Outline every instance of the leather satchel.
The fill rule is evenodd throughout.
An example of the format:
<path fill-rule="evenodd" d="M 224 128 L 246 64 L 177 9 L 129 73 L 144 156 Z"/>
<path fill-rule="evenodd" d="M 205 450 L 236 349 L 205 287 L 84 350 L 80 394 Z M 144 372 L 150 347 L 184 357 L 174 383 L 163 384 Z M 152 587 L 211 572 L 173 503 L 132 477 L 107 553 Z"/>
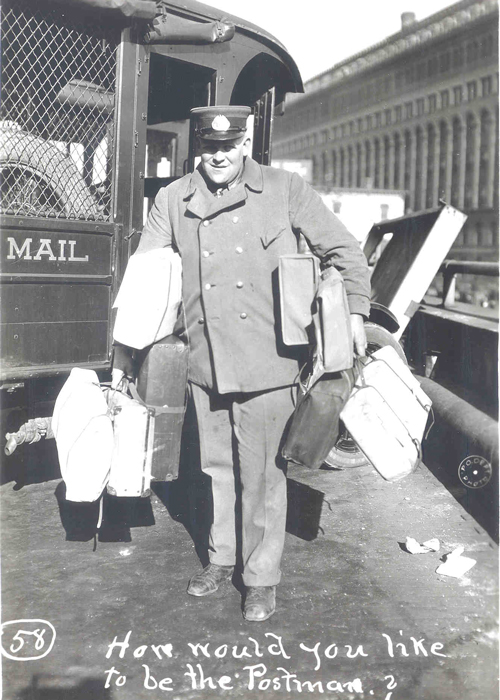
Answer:
<path fill-rule="evenodd" d="M 432 402 L 422 389 L 418 381 L 399 357 L 393 347 L 387 346 L 376 351 L 371 357 L 361 359 L 358 377 L 350 397 L 342 411 L 341 418 L 359 447 L 382 477 L 389 481 L 396 481 L 412 473 L 417 467 L 421 458 L 421 444 L 431 410 Z"/>
<path fill-rule="evenodd" d="M 339 433 L 339 420 L 340 414 L 350 395 L 354 382 L 354 370 L 349 370 L 340 372 L 324 374 L 316 368 L 309 377 L 306 383 L 299 382 L 299 392 L 295 409 L 289 427 L 282 454 L 285 459 L 299 465 L 319 470 L 337 440 Z"/>
<path fill-rule="evenodd" d="M 328 267 L 320 275 L 319 268 L 319 260 L 311 255 L 299 254 L 281 255 L 279 262 L 279 282 L 282 334 L 285 345 L 300 345 L 309 344 L 311 340 L 311 330 L 315 331 L 316 351 L 320 357 L 325 372 L 336 372 L 353 367 L 353 347 L 349 308 L 342 274 L 334 267 Z"/>
<path fill-rule="evenodd" d="M 353 367 L 353 342 L 349 308 L 343 278 L 336 268 L 330 266 L 322 273 L 316 296 L 316 311 L 313 317 L 317 347 L 316 352 L 320 355 L 323 367 L 325 372 L 338 372 Z"/>

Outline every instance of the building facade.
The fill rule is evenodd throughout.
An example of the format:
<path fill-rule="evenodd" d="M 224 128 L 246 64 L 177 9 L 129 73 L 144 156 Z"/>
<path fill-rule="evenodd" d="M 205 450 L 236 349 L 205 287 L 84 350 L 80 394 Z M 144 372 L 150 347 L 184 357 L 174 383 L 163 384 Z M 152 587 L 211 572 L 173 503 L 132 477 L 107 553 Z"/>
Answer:
<path fill-rule="evenodd" d="M 336 65 L 306 83 L 305 94 L 288 97 L 284 117 L 275 120 L 273 158 L 281 160 L 312 160 L 312 184 L 321 191 L 342 188 L 405 190 L 406 212 L 435 208 L 441 199 L 466 212 L 469 217 L 450 254 L 454 257 L 472 260 L 497 260 L 498 251 L 498 0 L 463 0 L 417 23 L 412 13 L 403 13 L 401 30 L 380 43 Z"/>

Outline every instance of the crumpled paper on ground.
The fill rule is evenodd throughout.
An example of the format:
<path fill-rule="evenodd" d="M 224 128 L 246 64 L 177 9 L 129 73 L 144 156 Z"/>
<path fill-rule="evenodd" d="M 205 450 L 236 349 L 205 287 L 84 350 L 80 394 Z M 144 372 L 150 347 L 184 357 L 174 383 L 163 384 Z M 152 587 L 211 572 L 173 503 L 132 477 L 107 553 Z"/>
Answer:
<path fill-rule="evenodd" d="M 436 538 L 431 539 L 421 544 L 418 543 L 418 541 L 411 537 L 407 537 L 405 542 L 405 546 L 408 552 L 412 554 L 427 553 L 431 551 L 435 552 L 439 551 L 440 545 L 439 540 Z"/>
<path fill-rule="evenodd" d="M 448 576 L 459 578 L 472 568 L 476 564 L 476 560 L 468 557 L 463 557 L 464 547 L 460 546 L 446 556 L 446 561 L 436 569 L 436 573 Z"/>

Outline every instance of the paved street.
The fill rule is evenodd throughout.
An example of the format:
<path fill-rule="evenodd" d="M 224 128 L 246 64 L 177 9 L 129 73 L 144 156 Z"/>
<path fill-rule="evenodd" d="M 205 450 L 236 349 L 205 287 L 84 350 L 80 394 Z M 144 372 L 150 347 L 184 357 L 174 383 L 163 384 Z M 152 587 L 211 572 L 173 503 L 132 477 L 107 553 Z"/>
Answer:
<path fill-rule="evenodd" d="M 209 507 L 204 485 L 192 473 L 169 485 L 156 485 L 151 499 L 106 500 L 103 525 L 96 543 L 92 536 L 97 518 L 97 507 L 64 502 L 64 484 L 56 477 L 37 484 L 24 473 L 24 485 L 14 479 L 2 486 L 3 592 L 3 621 L 42 619 L 4 626 L 3 647 L 15 659 L 3 658 L 4 700 L 131 700 L 166 697 L 184 699 L 313 697 L 388 700 L 492 700 L 497 697 L 496 664 L 497 546 L 424 466 L 413 475 L 395 485 L 386 482 L 368 467 L 349 471 L 290 469 L 290 515 L 277 613 L 261 625 L 242 620 L 238 578 L 209 598 L 199 599 L 185 595 L 187 580 L 204 562 L 203 526 Z M 477 563 L 461 580 L 435 574 L 441 557 L 460 544 Z M 408 534 L 421 542 L 436 536 L 442 545 L 438 553 L 411 555 L 401 546 Z M 53 442 L 38 446 L 41 461 L 53 458 Z M 56 640 L 44 658 L 21 662 L 19 656 L 39 656 L 48 650 L 53 633 L 47 622 L 56 630 Z M 19 448 L 17 460 L 33 455 L 33 447 Z"/>

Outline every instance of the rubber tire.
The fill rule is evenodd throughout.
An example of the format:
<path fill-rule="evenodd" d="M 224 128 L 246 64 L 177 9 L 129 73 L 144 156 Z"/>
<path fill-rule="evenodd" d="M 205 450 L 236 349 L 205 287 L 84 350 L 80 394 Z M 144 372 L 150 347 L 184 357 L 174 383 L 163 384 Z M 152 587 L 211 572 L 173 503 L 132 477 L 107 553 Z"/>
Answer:
<path fill-rule="evenodd" d="M 0 174 L 9 169 L 19 169 L 38 178 L 50 188 L 57 199 L 60 209 L 53 212 L 54 217 L 74 218 L 89 220 L 97 218 L 99 211 L 95 200 L 70 156 L 64 154 L 51 144 L 42 139 L 20 130 L 6 129 L 0 129 Z M 21 207 L 17 210 L 12 210 L 2 202 L 2 213 L 24 216 L 41 216 L 46 217 L 46 213 L 41 214 L 36 211 L 26 211 Z"/>
<path fill-rule="evenodd" d="M 370 462 L 359 448 L 357 447 L 347 431 L 345 435 L 340 436 L 325 460 L 326 465 L 340 470 L 367 466 L 371 466 Z M 381 326 L 370 322 L 365 322 L 365 330 L 367 338 L 367 354 L 370 355 L 381 347 L 390 346 L 395 350 L 400 358 L 407 364 L 407 359 L 401 346 L 391 333 Z"/>

